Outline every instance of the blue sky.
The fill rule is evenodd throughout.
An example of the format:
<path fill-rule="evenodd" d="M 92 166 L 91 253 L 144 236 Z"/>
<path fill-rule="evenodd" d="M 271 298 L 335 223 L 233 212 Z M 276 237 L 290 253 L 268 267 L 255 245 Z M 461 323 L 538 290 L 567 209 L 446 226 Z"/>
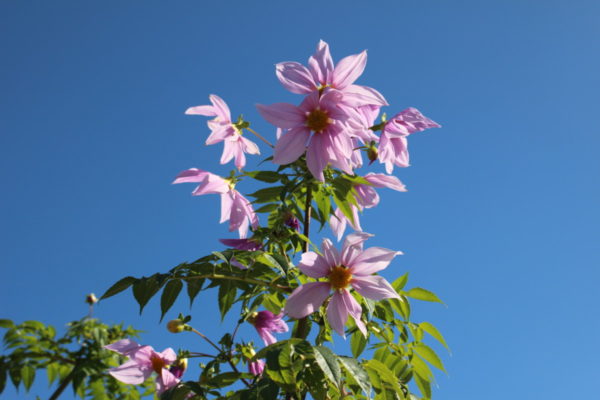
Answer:
<path fill-rule="evenodd" d="M 369 64 L 359 83 L 378 88 L 389 101 L 388 115 L 413 105 L 444 127 L 410 136 L 411 167 L 394 172 L 408 186 L 409 193 L 383 192 L 381 205 L 364 213 L 363 228 L 376 235 L 371 244 L 405 251 L 384 274 L 391 279 L 409 270 L 411 285 L 433 289 L 449 307 L 427 304 L 416 306 L 415 320 L 433 322 L 442 330 L 454 353 L 444 358 L 449 375 L 439 374 L 434 400 L 473 399 L 596 397 L 600 356 L 597 290 L 600 222 L 598 90 L 600 86 L 600 4 L 582 0 L 573 2 L 549 1 L 360 2 L 356 1 L 262 2 L 1 2 L 0 7 L 0 178 L 4 186 L 0 204 L 1 317 L 20 321 L 35 319 L 59 326 L 88 312 L 82 298 L 89 292 L 100 294 L 120 277 L 150 275 L 222 247 L 215 239 L 235 236 L 216 220 L 219 204 L 217 197 L 191 198 L 192 185 L 170 186 L 176 173 L 194 166 L 227 175 L 232 165 L 218 166 L 221 146 L 203 146 L 208 131 L 202 118 L 183 115 L 187 107 L 207 103 L 208 94 L 217 93 L 229 103 L 234 115 L 243 113 L 255 129 L 274 139 L 274 130 L 255 112 L 254 103 L 299 102 L 299 97 L 285 92 L 274 76 L 274 64 L 281 61 L 306 61 L 320 38 L 329 42 L 335 60 L 368 48 Z M 145 330 L 143 341 L 160 349 L 168 346 L 203 349 L 194 338 L 170 335 L 159 322 L 158 302 L 151 302 L 141 318 L 129 292 L 99 304 L 95 314 L 106 321 L 130 323 Z M 200 298 L 191 311 L 193 321 L 215 337 L 227 331 L 217 318 L 215 292 Z M 47 398 L 46 384 L 40 376 L 33 392 Z M 186 301 L 180 301 L 169 314 L 188 311 Z M 244 330 L 245 338 L 257 340 L 252 328 Z"/>

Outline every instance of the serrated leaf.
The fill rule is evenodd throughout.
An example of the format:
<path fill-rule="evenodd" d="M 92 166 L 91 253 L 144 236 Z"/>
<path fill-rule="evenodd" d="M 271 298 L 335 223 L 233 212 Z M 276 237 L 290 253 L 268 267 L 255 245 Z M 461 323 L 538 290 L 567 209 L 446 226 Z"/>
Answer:
<path fill-rule="evenodd" d="M 339 388 L 341 388 L 341 369 L 336 356 L 329 348 L 322 346 L 317 346 L 313 347 L 315 360 L 323 372 L 325 376 L 335 384 Z"/>
<path fill-rule="evenodd" d="M 418 344 L 413 347 L 416 353 L 435 367 L 445 372 L 446 372 L 442 362 L 438 355 L 435 352 L 435 351 L 426 345 L 422 344 Z"/>
<path fill-rule="evenodd" d="M 417 288 L 413 288 L 406 292 L 406 295 L 412 298 L 419 300 L 426 301 L 443 303 L 434 293 L 422 288 L 416 287 Z"/>
<path fill-rule="evenodd" d="M 236 296 L 237 290 L 231 281 L 223 280 L 220 284 L 218 294 L 219 309 L 221 314 L 222 322 L 225 316 L 232 306 Z"/>
<path fill-rule="evenodd" d="M 148 302 L 160 289 L 165 280 L 161 280 L 159 283 L 158 275 L 154 275 L 147 278 L 145 277 L 140 279 L 135 283 L 133 285 L 133 293 L 134 297 L 140 306 L 140 315 Z"/>
<path fill-rule="evenodd" d="M 101 296 L 100 300 L 108 298 L 117 294 L 123 291 L 136 282 L 137 280 L 136 278 L 129 276 L 124 278 L 123 278 L 114 284 Z"/>
<path fill-rule="evenodd" d="M 387 366 L 378 360 L 373 359 L 365 362 L 365 367 L 374 387 L 379 389 L 381 395 L 386 399 L 399 398 L 403 398 L 403 393 L 397 378 Z M 389 392 L 395 394 L 391 397 Z"/>
<path fill-rule="evenodd" d="M 190 307 L 191 307 L 194 300 L 197 295 L 202 288 L 204 281 L 203 277 L 202 279 L 192 279 L 187 281 L 187 292 L 190 302 Z"/>
<path fill-rule="evenodd" d="M 363 391 L 368 397 L 371 391 L 371 385 L 368 374 L 363 366 L 355 359 L 349 357 L 341 356 L 338 359 L 346 370 L 352 377 L 357 383 Z"/>
<path fill-rule="evenodd" d="M 434 325 L 428 322 L 421 322 L 419 325 L 422 329 L 433 337 L 439 342 L 450 352 L 450 349 L 447 344 L 443 336 Z"/>
<path fill-rule="evenodd" d="M 164 316 L 172 306 L 177 298 L 183 287 L 183 283 L 178 279 L 174 279 L 176 280 L 171 280 L 166 284 L 161 297 L 161 313 L 160 322 L 164 317 Z"/>

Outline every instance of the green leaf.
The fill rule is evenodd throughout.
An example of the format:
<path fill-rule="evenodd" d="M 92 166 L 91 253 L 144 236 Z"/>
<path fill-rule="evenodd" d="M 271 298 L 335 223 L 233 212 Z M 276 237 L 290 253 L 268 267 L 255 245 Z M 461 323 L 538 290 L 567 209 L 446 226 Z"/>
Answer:
<path fill-rule="evenodd" d="M 157 280 L 157 276 L 155 275 L 149 277 L 143 277 L 133 284 L 133 294 L 140 307 L 140 314 L 141 314 L 145 306 L 152 297 L 159 291 L 161 286 Z"/>
<path fill-rule="evenodd" d="M 327 378 L 333 382 L 338 388 L 341 388 L 341 369 L 336 356 L 329 348 L 322 346 L 317 346 L 313 348 L 314 352 L 314 356 L 317 363 Z"/>
<path fill-rule="evenodd" d="M 354 223 L 354 218 L 352 210 L 349 203 L 343 198 L 339 196 L 338 192 L 334 192 L 334 201 L 337 206 L 342 212 L 347 219 L 353 223 Z"/>
<path fill-rule="evenodd" d="M 187 290 L 188 296 L 190 300 L 190 307 L 191 307 L 194 300 L 197 295 L 202 288 L 204 281 L 203 277 L 202 279 L 192 279 L 187 281 Z"/>
<path fill-rule="evenodd" d="M 445 372 L 446 372 L 442 362 L 438 355 L 431 348 L 426 345 L 422 344 L 418 344 L 414 346 L 414 350 L 418 353 L 417 354 L 427 361 L 432 365 L 437 368 Z"/>
<path fill-rule="evenodd" d="M 285 186 L 275 186 L 273 187 L 268 187 L 257 191 L 248 195 L 255 198 L 254 203 L 266 203 L 273 202 L 278 200 L 281 193 Z"/>
<path fill-rule="evenodd" d="M 443 303 L 434 293 L 422 288 L 417 287 L 409 290 L 406 294 L 408 296 L 415 299 L 420 300 L 426 301 Z"/>
<path fill-rule="evenodd" d="M 405 274 L 396 279 L 392 284 L 392 287 L 398 292 L 402 290 L 406 284 L 408 280 L 408 273 L 405 273 Z"/>
<path fill-rule="evenodd" d="M 167 312 L 172 306 L 177 298 L 183 287 L 183 283 L 178 279 L 170 280 L 166 285 L 162 293 L 161 300 L 161 313 L 160 322 L 164 317 Z"/>
<path fill-rule="evenodd" d="M 269 377 L 287 391 L 294 391 L 296 383 L 295 374 L 293 370 L 293 364 L 291 359 L 293 346 L 289 341 L 278 348 L 268 352 L 266 356 L 266 371 Z"/>
<path fill-rule="evenodd" d="M 426 399 L 430 399 L 431 397 L 431 385 L 429 381 L 425 380 L 418 375 L 414 375 L 415 381 L 416 384 L 423 397 L 421 398 Z"/>
<path fill-rule="evenodd" d="M 48 380 L 49 385 L 51 385 L 55 381 L 58 376 L 59 367 L 57 363 L 49 363 L 46 369 L 46 372 Z"/>
<path fill-rule="evenodd" d="M 384 364 L 377 360 L 371 359 L 364 364 L 373 385 L 381 394 L 385 399 L 391 399 L 396 398 L 400 399 L 403 397 L 403 393 L 397 378 L 391 370 Z M 392 392 L 394 395 L 390 396 L 388 391 Z"/>
<path fill-rule="evenodd" d="M 264 252 L 257 257 L 257 261 L 258 261 L 271 267 L 277 269 L 280 273 L 285 274 L 287 267 L 285 270 L 284 268 L 274 257 L 269 254 L 265 252 Z"/>
<path fill-rule="evenodd" d="M 276 182 L 280 180 L 281 176 L 280 174 L 274 171 L 246 171 L 245 174 L 257 180 L 269 183 L 273 183 Z"/>
<path fill-rule="evenodd" d="M 280 207 L 278 204 L 274 203 L 269 203 L 255 210 L 256 213 L 268 213 L 276 210 Z"/>
<path fill-rule="evenodd" d="M 439 342 L 450 352 L 450 350 L 443 336 L 442 335 L 434 325 L 428 322 L 421 322 L 419 325 L 421 329 L 422 329 L 433 337 Z"/>
<path fill-rule="evenodd" d="M 352 377 L 360 387 L 367 396 L 371 390 L 371 385 L 368 374 L 365 369 L 356 359 L 343 356 L 338 357 L 338 359 L 341 363 L 344 368 Z"/>
<path fill-rule="evenodd" d="M 313 192 L 313 196 L 315 201 L 317 205 L 317 208 L 323 218 L 323 223 L 328 220 L 331 213 L 331 200 L 329 195 L 325 194 L 324 187 L 320 190 Z"/>
<path fill-rule="evenodd" d="M 13 322 L 11 320 L 7 319 L 0 319 L 0 327 L 8 329 L 12 328 L 15 326 Z"/>
<path fill-rule="evenodd" d="M 117 294 L 123 291 L 136 282 L 137 280 L 136 278 L 129 276 L 124 278 L 123 278 L 111 286 L 102 296 L 100 300 L 108 298 Z"/>
<path fill-rule="evenodd" d="M 0 362 L 0 394 L 3 392 L 6 384 L 7 376 L 7 367 L 1 359 Z"/>
<path fill-rule="evenodd" d="M 231 281 L 227 280 L 223 280 L 220 284 L 218 293 L 218 297 L 219 307 L 221 315 L 221 320 L 223 320 L 225 316 L 232 306 L 236 296 L 237 290 Z"/>
<path fill-rule="evenodd" d="M 427 364 L 419 357 L 414 354 L 410 361 L 414 372 L 422 378 L 429 381 L 433 378 L 433 374 L 431 370 Z"/>
<path fill-rule="evenodd" d="M 234 372 L 226 372 L 217 375 L 211 378 L 207 383 L 212 386 L 219 388 L 226 387 L 231 385 L 242 378 L 246 378 L 251 379 L 255 377 L 250 374 L 246 373 Z"/>
<path fill-rule="evenodd" d="M 34 366 L 26 365 L 22 367 L 21 372 L 21 377 L 26 391 L 30 391 L 29 390 L 33 383 L 35 378 L 35 370 Z"/>
<path fill-rule="evenodd" d="M 365 348 L 367 343 L 367 340 L 363 334 L 358 330 L 356 331 L 355 331 L 351 338 L 350 343 L 352 354 L 354 358 L 358 358 Z"/>

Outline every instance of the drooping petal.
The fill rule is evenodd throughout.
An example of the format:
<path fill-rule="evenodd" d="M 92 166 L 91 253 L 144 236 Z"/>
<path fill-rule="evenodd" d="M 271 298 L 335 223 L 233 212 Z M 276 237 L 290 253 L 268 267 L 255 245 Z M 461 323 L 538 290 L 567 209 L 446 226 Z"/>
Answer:
<path fill-rule="evenodd" d="M 344 327 L 348 317 L 348 311 L 343 294 L 341 294 L 347 290 L 343 290 L 334 292 L 327 308 L 327 318 L 331 326 L 340 336 L 345 337 Z"/>
<path fill-rule="evenodd" d="M 367 55 L 366 50 L 358 54 L 349 56 L 348 56 L 339 61 L 334 70 L 332 76 L 332 82 L 334 87 L 338 89 L 343 89 L 351 85 L 363 73 L 367 60 Z"/>
<path fill-rule="evenodd" d="M 284 313 L 295 319 L 302 318 L 316 311 L 322 304 L 329 295 L 330 287 L 329 283 L 325 282 L 310 282 L 312 283 L 307 283 L 295 289 L 292 294 L 288 298 L 284 309 Z"/>
<path fill-rule="evenodd" d="M 235 149 L 235 156 L 234 154 L 235 159 L 234 164 L 238 170 L 238 172 L 242 170 L 246 163 L 246 158 L 243 149 L 243 142 L 241 141 L 236 141 L 235 144 L 236 144 Z"/>
<path fill-rule="evenodd" d="M 243 144 L 243 151 L 248 154 L 257 155 L 261 154 L 259 148 L 257 144 L 242 136 L 241 135 L 239 139 Z"/>
<path fill-rule="evenodd" d="M 362 207 L 367 208 L 372 208 L 378 204 L 380 200 L 379 196 L 373 187 L 368 185 L 363 184 L 359 184 L 355 186 L 356 194 L 356 200 Z"/>
<path fill-rule="evenodd" d="M 354 276 L 350 284 L 362 295 L 373 300 L 381 300 L 387 298 L 400 298 L 400 297 L 391 285 L 381 276 L 374 275 L 372 276 Z"/>
<path fill-rule="evenodd" d="M 314 252 L 310 251 L 302 254 L 300 262 L 296 266 L 306 275 L 313 278 L 321 278 L 326 276 L 329 274 L 331 267 L 324 258 Z"/>
<path fill-rule="evenodd" d="M 356 300 L 350 293 L 349 291 L 345 290 L 341 293 L 344 303 L 348 312 L 354 319 L 357 326 L 363 335 L 366 336 L 367 332 L 366 327 L 361 318 L 362 313 L 362 309 L 360 305 Z"/>
<path fill-rule="evenodd" d="M 217 95 L 212 94 L 208 96 L 210 100 L 213 104 L 217 115 L 220 119 L 220 121 L 225 122 L 231 122 L 231 117 L 230 110 L 226 103 Z"/>
<path fill-rule="evenodd" d="M 221 214 L 219 223 L 222 223 L 230 219 L 231 217 L 233 201 L 233 197 L 231 192 L 229 192 L 221 194 L 220 198 L 221 202 Z"/>
<path fill-rule="evenodd" d="M 305 120 L 305 114 L 297 107 L 288 103 L 273 103 L 275 104 L 267 105 L 257 104 L 256 106 L 262 117 L 270 123 L 278 127 L 285 129 L 289 129 L 303 124 Z"/>
<path fill-rule="evenodd" d="M 238 143 L 233 141 L 225 141 L 224 143 L 224 147 L 222 155 L 220 160 L 220 164 L 225 164 L 231 160 L 236 155 L 238 148 Z"/>
<path fill-rule="evenodd" d="M 344 241 L 341 254 L 342 260 L 342 264 L 347 266 L 353 264 L 355 257 L 363 251 L 363 244 L 368 238 L 373 237 L 373 235 L 365 232 L 354 232 L 354 233 L 347 235 Z"/>
<path fill-rule="evenodd" d="M 285 134 L 279 138 L 275 146 L 273 158 L 273 163 L 283 165 L 291 163 L 295 161 L 303 154 L 306 149 L 306 144 L 310 135 L 310 130 L 304 127 L 300 127 L 291 129 Z"/>
<path fill-rule="evenodd" d="M 345 231 L 347 223 L 347 219 L 343 213 L 338 207 L 329 218 L 329 223 L 332 230 L 335 235 L 336 235 L 337 241 L 340 241 Z"/>
<path fill-rule="evenodd" d="M 336 249 L 331 241 L 327 238 L 324 238 L 321 245 L 321 250 L 324 258 L 326 262 L 330 267 L 337 266 L 341 264 L 341 259 L 337 249 Z"/>
<path fill-rule="evenodd" d="M 128 339 L 123 339 L 103 347 L 107 349 L 118 353 L 124 356 L 130 357 L 137 350 L 142 347 L 136 342 L 132 340 Z"/>
<path fill-rule="evenodd" d="M 324 177 L 323 172 L 329 161 L 329 157 L 324 142 L 322 134 L 317 134 L 312 136 L 311 140 L 306 152 L 306 162 L 309 169 L 314 178 L 322 182 L 325 180 Z"/>
<path fill-rule="evenodd" d="M 363 177 L 375 187 L 380 188 L 389 188 L 398 191 L 403 192 L 407 191 L 405 185 L 395 176 L 377 173 L 369 173 Z"/>
<path fill-rule="evenodd" d="M 235 135 L 236 135 L 234 128 L 230 125 L 226 125 L 210 124 L 214 128 L 211 133 L 208 137 L 205 142 L 206 145 L 210 145 L 215 144 Z"/>
<path fill-rule="evenodd" d="M 259 335 L 267 347 L 269 345 L 277 342 L 277 339 L 271 334 L 270 330 L 269 330 L 265 328 L 257 328 L 257 331 Z"/>
<path fill-rule="evenodd" d="M 315 81 L 323 86 L 331 83 L 331 76 L 334 70 L 332 57 L 331 57 L 328 44 L 321 39 L 317 46 L 316 52 L 310 57 L 308 63 L 310 71 Z"/>
<path fill-rule="evenodd" d="M 407 127 L 409 133 L 419 132 L 431 128 L 437 128 L 442 127 L 438 123 L 424 116 L 417 108 L 410 107 L 400 112 L 390 119 L 390 122 L 401 124 Z"/>
<path fill-rule="evenodd" d="M 371 247 L 356 256 L 351 266 L 347 266 L 351 269 L 353 275 L 362 276 L 367 276 L 386 268 L 394 257 L 403 253 L 379 247 Z"/>
<path fill-rule="evenodd" d="M 262 244 L 252 239 L 219 239 L 220 242 L 225 245 L 239 250 L 243 250 L 254 251 L 262 249 Z"/>
<path fill-rule="evenodd" d="M 314 80 L 309 70 L 298 62 L 283 62 L 276 65 L 276 74 L 279 80 L 284 87 L 285 88 L 293 93 L 300 94 L 308 94 L 317 89 L 315 85 Z"/>
<path fill-rule="evenodd" d="M 171 388 L 176 386 L 180 381 L 180 379 L 176 378 L 171 372 L 164 368 L 163 368 L 160 373 L 156 380 L 156 391 L 159 395 Z"/>
<path fill-rule="evenodd" d="M 141 384 L 149 377 L 153 370 L 146 368 L 141 368 L 135 360 L 130 360 L 119 366 L 108 370 L 109 374 L 113 376 L 116 379 L 124 383 L 137 385 Z"/>
<path fill-rule="evenodd" d="M 250 361 L 248 364 L 248 368 L 249 372 L 250 373 L 257 376 L 262 374 L 263 371 L 265 367 L 265 363 L 264 361 L 259 359 L 259 360 L 254 361 Z"/>

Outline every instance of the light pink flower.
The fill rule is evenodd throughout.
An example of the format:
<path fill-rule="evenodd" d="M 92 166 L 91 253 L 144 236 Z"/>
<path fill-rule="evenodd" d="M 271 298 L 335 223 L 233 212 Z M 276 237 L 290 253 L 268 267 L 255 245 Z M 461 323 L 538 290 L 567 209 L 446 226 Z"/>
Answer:
<path fill-rule="evenodd" d="M 378 149 L 378 155 L 380 162 L 385 164 L 387 174 L 392 173 L 394 166 L 405 167 L 409 166 L 409 156 L 407 148 L 407 136 L 413 133 L 422 131 L 431 128 L 437 128 L 441 127 L 440 125 L 421 114 L 420 111 L 414 108 L 409 108 L 400 112 L 390 119 L 385 125 L 382 131 Z"/>
<path fill-rule="evenodd" d="M 313 176 L 320 181 L 324 181 L 323 170 L 329 164 L 348 173 L 353 172 L 349 160 L 353 151 L 352 134 L 353 130 L 346 124 L 347 120 L 354 117 L 350 113 L 350 108 L 340 105 L 341 96 L 340 92 L 335 90 L 325 90 L 321 96 L 318 92 L 310 93 L 298 107 L 287 103 L 277 103 L 270 105 L 257 105 L 258 111 L 267 121 L 280 128 L 287 130 L 278 140 L 275 147 L 273 159 L 274 163 L 283 165 L 291 163 L 298 159 L 306 151 L 306 159 L 307 165 Z"/>
<path fill-rule="evenodd" d="M 250 225 L 254 228 L 258 228 L 258 218 L 250 202 L 242 195 L 234 189 L 230 181 L 212 173 L 194 168 L 182 172 L 177 176 L 173 184 L 191 182 L 200 183 L 192 193 L 195 196 L 207 194 L 219 194 L 221 197 L 221 216 L 220 223 L 230 220 L 229 231 L 238 230 L 240 238 L 245 238 Z"/>
<path fill-rule="evenodd" d="M 354 107 L 362 106 L 368 104 L 382 106 L 387 105 L 385 98 L 373 88 L 353 84 L 363 72 L 366 65 L 367 57 L 366 51 L 343 58 L 335 67 L 327 43 L 321 40 L 318 44 L 316 51 L 309 59 L 308 68 L 297 62 L 283 62 L 276 65 L 276 74 L 282 85 L 291 92 L 299 94 L 309 94 L 327 88 L 333 88 L 342 92 L 344 103 Z"/>
<path fill-rule="evenodd" d="M 269 311 L 265 310 L 253 314 L 248 320 L 252 324 L 253 324 L 262 340 L 263 340 L 266 346 L 277 342 L 277 339 L 273 336 L 271 332 L 283 333 L 288 331 L 288 326 L 282 319 L 284 313 L 281 313 L 276 315 Z"/>
<path fill-rule="evenodd" d="M 329 239 L 324 239 L 321 246 L 322 255 L 312 252 L 303 253 L 298 267 L 304 274 L 316 279 L 325 277 L 326 281 L 306 283 L 295 289 L 288 299 L 284 311 L 288 315 L 293 318 L 302 318 L 316 311 L 329 296 L 330 290 L 334 291 L 327 309 L 327 318 L 332 328 L 344 337 L 344 327 L 349 315 L 353 317 L 358 328 L 366 335 L 366 328 L 361 319 L 362 310 L 359 304 L 350 293 L 351 287 L 365 297 L 375 300 L 381 300 L 385 298 L 399 298 L 398 294 L 384 278 L 373 274 L 386 268 L 392 259 L 397 255 L 402 253 L 378 247 L 369 248 L 363 251 L 363 242 L 373 235 L 362 232 L 356 232 L 346 237 L 340 254 Z"/>
<path fill-rule="evenodd" d="M 265 362 L 264 361 L 259 359 L 260 360 L 253 361 L 249 361 L 248 363 L 248 367 L 249 373 L 250 373 L 256 376 L 261 375 L 264 370 L 265 366 Z"/>
<path fill-rule="evenodd" d="M 105 346 L 105 348 L 130 358 L 125 363 L 118 367 L 109 369 L 109 373 L 118 380 L 124 383 L 138 385 L 143 383 L 153 372 L 157 372 L 156 385 L 156 389 L 159 394 L 178 384 L 180 380 L 167 368 L 177 360 L 177 354 L 170 347 L 157 354 L 151 346 L 142 346 L 131 340 L 125 339 Z"/>
<path fill-rule="evenodd" d="M 208 125 L 211 130 L 211 133 L 206 141 L 207 146 L 223 141 L 224 143 L 224 150 L 220 162 L 221 164 L 225 164 L 235 157 L 235 166 L 240 170 L 245 166 L 246 162 L 245 153 L 256 155 L 260 154 L 258 146 L 253 142 L 243 137 L 241 130 L 232 123 L 230 111 L 227 105 L 219 96 L 210 94 L 209 99 L 213 105 L 205 105 L 188 108 L 185 113 L 189 115 L 193 115 L 214 116 L 215 118 L 208 121 Z"/>
<path fill-rule="evenodd" d="M 349 220 L 340 209 L 336 209 L 334 213 L 329 220 L 330 227 L 335 234 L 339 242 L 348 224 L 356 231 L 362 231 L 359 219 L 359 212 L 366 208 L 371 208 L 377 205 L 381 199 L 374 188 L 388 188 L 402 192 L 406 191 L 405 186 L 397 177 L 383 174 L 369 173 L 362 178 L 368 181 L 371 185 L 362 184 L 358 184 L 354 186 L 356 193 L 356 199 L 358 206 L 350 204 L 353 214 L 353 221 Z"/>

